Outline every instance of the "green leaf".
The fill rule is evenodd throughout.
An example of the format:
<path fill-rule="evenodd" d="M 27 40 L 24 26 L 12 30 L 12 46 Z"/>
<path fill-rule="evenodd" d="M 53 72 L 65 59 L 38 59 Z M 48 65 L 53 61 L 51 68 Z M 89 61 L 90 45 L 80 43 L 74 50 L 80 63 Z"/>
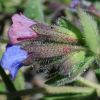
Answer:
<path fill-rule="evenodd" d="M 61 64 L 61 69 L 59 73 L 61 73 L 61 75 L 65 75 L 65 76 L 69 77 L 69 74 L 72 69 L 74 69 L 74 66 L 78 64 L 83 61 L 84 61 L 85 57 L 85 52 L 83 51 L 79 51 L 81 52 L 74 52 L 70 54 L 69 55 L 68 60 L 67 58 L 65 62 L 63 62 L 62 66 Z"/>
<path fill-rule="evenodd" d="M 75 87 L 67 86 L 57 87 L 53 87 L 47 86 L 46 88 L 47 94 L 44 98 L 44 100 L 85 100 L 86 98 L 86 100 L 90 99 L 95 100 L 95 99 L 97 96 L 95 89 L 84 87 L 77 87 L 73 86 Z"/>
<path fill-rule="evenodd" d="M 83 32 L 83 34 L 85 38 L 86 44 L 92 52 L 96 53 L 97 55 L 99 52 L 99 37 L 98 33 L 97 24 L 94 19 L 81 9 L 80 8 L 79 13 L 80 21 L 83 27 L 84 34 Z"/>
<path fill-rule="evenodd" d="M 82 77 L 78 77 L 76 81 L 74 81 L 82 85 L 83 86 L 91 87 L 92 88 L 96 90 L 98 96 L 100 96 L 100 85 L 97 83 L 92 82 Z"/>
<path fill-rule="evenodd" d="M 6 89 L 5 84 L 2 82 L 0 82 L 0 91 L 5 91 Z"/>
<path fill-rule="evenodd" d="M 46 100 L 96 100 L 97 96 L 96 97 L 96 93 L 91 93 L 93 94 L 78 94 L 76 95 L 72 94 L 74 95 L 61 96 L 60 95 L 60 94 L 56 96 L 47 96 L 43 99 Z"/>
<path fill-rule="evenodd" d="M 99 82 L 100 82 L 100 68 L 99 68 L 95 70 L 96 76 Z"/>
<path fill-rule="evenodd" d="M 69 72 L 66 77 L 60 76 L 62 75 L 57 75 L 53 78 L 52 79 L 47 81 L 46 83 L 51 84 L 57 86 L 55 85 L 59 86 L 63 85 L 67 83 L 69 83 L 75 80 L 75 78 L 76 80 L 78 76 L 79 76 L 86 71 L 87 67 L 88 69 L 91 63 L 92 64 L 95 58 L 93 57 L 87 57 L 87 59 L 86 57 L 84 61 L 81 61 L 77 64 L 73 66 Z M 53 83 L 52 84 L 52 82 L 53 82 Z"/>
<path fill-rule="evenodd" d="M 86 97 L 90 96 L 92 98 L 97 97 L 97 95 L 95 89 L 86 87 L 71 86 L 66 86 L 58 87 L 48 86 L 46 85 L 42 88 L 37 88 L 22 90 L 15 93 L 1 92 L 0 93 L 3 94 L 11 96 L 16 96 L 16 94 L 19 94 L 20 96 L 29 95 L 27 94 L 32 95 L 38 93 L 46 94 L 45 95 L 46 99 L 48 97 L 52 98 L 50 97 L 60 97 L 58 98 L 62 97 L 61 98 L 67 97 L 65 98 L 71 98 L 72 97 L 73 98 L 77 96 L 79 97 L 83 97 L 86 96 Z"/>
<path fill-rule="evenodd" d="M 65 18 L 61 18 L 57 21 L 57 25 L 60 25 L 58 26 L 64 27 L 72 31 L 73 33 L 74 31 L 75 36 L 76 34 L 78 38 L 81 43 L 83 42 L 82 39 L 83 38 L 82 33 L 79 28 L 78 29 L 75 25 Z"/>
<path fill-rule="evenodd" d="M 25 83 L 23 75 L 21 71 L 19 71 L 17 76 L 14 82 L 14 84 L 17 90 L 21 90 L 25 89 Z"/>
<path fill-rule="evenodd" d="M 3 51 L 0 51 L 0 59 L 2 57 Z"/>
<path fill-rule="evenodd" d="M 80 94 L 87 93 L 85 94 L 89 93 L 92 93 L 95 89 L 87 87 L 71 86 L 60 86 L 62 87 L 55 86 L 51 86 L 47 85 L 44 87 L 46 91 L 46 94 L 51 95 L 49 94 L 53 95 L 66 94 L 64 95 L 69 94 Z"/>
<path fill-rule="evenodd" d="M 38 20 L 42 22 L 44 22 L 44 16 L 43 11 L 42 0 L 27 0 L 26 9 L 25 7 L 24 13 L 26 16 L 32 19 Z"/>
<path fill-rule="evenodd" d="M 59 82 L 55 84 L 59 85 L 62 85 L 68 82 L 71 82 L 75 80 L 76 78 L 77 80 L 77 77 L 84 73 L 89 67 L 91 63 L 92 64 L 94 60 L 94 57 L 87 57 L 87 59 L 86 57 L 84 61 L 79 63 L 79 64 L 74 65 L 74 66 L 70 71 L 68 74 L 68 77 L 64 79 L 57 81 Z M 61 81 L 62 81 L 62 82 L 61 83 Z"/>
<path fill-rule="evenodd" d="M 81 52 L 77 52 L 70 54 L 72 56 L 69 56 L 68 60 L 70 61 L 66 61 L 66 65 L 67 64 L 69 65 L 63 66 L 63 63 L 61 66 L 63 67 L 61 67 L 63 71 L 64 68 L 64 72 L 63 73 L 65 73 L 65 77 L 63 74 L 61 75 L 57 74 L 53 77 L 45 82 L 47 83 L 45 84 L 52 84 L 57 82 L 55 81 L 58 81 L 57 86 L 59 82 L 59 84 L 61 84 L 65 83 L 63 82 L 66 81 L 66 83 L 68 83 L 72 81 L 73 81 L 73 79 L 77 77 L 77 76 L 80 72 L 79 66 L 80 67 L 79 65 L 84 61 L 85 57 L 85 52 L 83 51 L 79 51 Z M 64 81 L 63 79 L 64 77 L 65 79 Z M 66 68 L 66 72 L 65 70 Z"/>

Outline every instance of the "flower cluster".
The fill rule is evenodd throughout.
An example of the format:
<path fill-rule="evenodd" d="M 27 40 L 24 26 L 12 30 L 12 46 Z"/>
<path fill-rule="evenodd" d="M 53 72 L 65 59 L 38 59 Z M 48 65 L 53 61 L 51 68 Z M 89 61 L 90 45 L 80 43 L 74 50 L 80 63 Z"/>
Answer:
<path fill-rule="evenodd" d="M 31 65 L 35 62 L 37 62 L 40 67 L 44 69 L 45 68 L 52 68 L 50 67 L 55 65 L 58 66 L 64 62 L 65 60 L 66 55 L 74 51 L 82 50 L 83 48 L 79 46 L 71 45 L 72 44 L 76 44 L 78 40 L 77 36 L 74 33 L 67 29 L 62 27 L 56 26 L 52 26 L 46 25 L 30 19 L 21 14 L 20 15 L 16 14 L 12 17 L 12 21 L 13 23 L 8 32 L 9 42 L 4 53 L 0 62 L 1 66 L 5 69 L 7 69 L 10 73 L 12 78 L 14 78 L 16 75 L 19 69 L 24 65 L 24 66 Z M 56 62 L 58 63 L 56 64 L 55 62 Z M 73 62 L 72 60 L 71 62 Z"/>

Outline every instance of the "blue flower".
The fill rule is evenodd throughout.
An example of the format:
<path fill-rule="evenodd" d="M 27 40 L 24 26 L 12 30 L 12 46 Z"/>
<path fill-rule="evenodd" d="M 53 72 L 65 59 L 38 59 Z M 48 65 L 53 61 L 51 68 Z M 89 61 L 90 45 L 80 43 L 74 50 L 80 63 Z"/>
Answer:
<path fill-rule="evenodd" d="M 80 0 L 72 0 L 71 5 L 70 4 L 71 8 L 74 8 L 72 9 L 76 8 L 77 5 L 80 4 Z"/>
<path fill-rule="evenodd" d="M 1 66 L 5 69 L 6 69 L 10 72 L 12 80 L 14 77 L 15 77 L 19 69 L 22 65 L 22 61 L 26 59 L 28 55 L 26 51 L 20 48 L 22 47 L 19 45 L 7 45 L 6 51 L 4 53 L 0 62 Z"/>

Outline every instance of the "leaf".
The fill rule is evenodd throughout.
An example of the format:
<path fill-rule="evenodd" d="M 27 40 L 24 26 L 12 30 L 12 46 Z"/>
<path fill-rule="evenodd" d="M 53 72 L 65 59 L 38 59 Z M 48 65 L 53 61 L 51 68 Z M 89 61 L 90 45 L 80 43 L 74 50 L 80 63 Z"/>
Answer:
<path fill-rule="evenodd" d="M 6 89 L 5 84 L 2 82 L 0 82 L 0 91 L 5 91 Z"/>
<path fill-rule="evenodd" d="M 92 52 L 96 53 L 97 55 L 99 52 L 99 38 L 98 33 L 97 24 L 94 19 L 81 9 L 80 8 L 79 13 L 80 21 L 83 27 L 84 34 L 83 34 L 85 38 L 86 44 Z"/>
<path fill-rule="evenodd" d="M 54 95 L 63 94 L 67 95 L 65 94 L 78 94 L 87 93 L 85 94 L 90 93 L 91 93 L 96 90 L 93 89 L 88 87 L 86 87 L 72 86 L 60 86 L 62 87 L 55 86 L 51 86 L 47 85 L 44 87 L 46 91 L 46 94 L 51 95 L 49 94 Z"/>
<path fill-rule="evenodd" d="M 96 90 L 98 96 L 100 96 L 100 85 L 97 83 L 92 82 L 82 77 L 78 77 L 76 81 L 74 81 L 82 85 L 83 86 L 91 87 L 92 88 Z"/>
<path fill-rule="evenodd" d="M 88 100 L 93 99 L 91 100 L 96 100 L 97 96 L 96 98 L 96 93 L 91 93 L 93 94 L 81 94 L 73 95 L 75 94 L 71 95 L 63 96 L 61 95 L 60 97 L 60 94 L 56 96 L 47 96 L 43 99 L 46 100 Z"/>
<path fill-rule="evenodd" d="M 71 86 L 54 87 L 45 85 L 44 87 L 40 88 L 27 89 L 19 91 L 18 91 L 15 93 L 1 92 L 0 93 L 3 94 L 11 96 L 14 96 L 12 97 L 16 96 L 17 93 L 19 96 L 29 95 L 27 94 L 32 95 L 37 93 L 41 93 L 45 95 L 45 99 L 49 97 L 50 99 L 51 97 L 51 100 L 52 100 L 52 96 L 53 97 L 57 97 L 61 98 L 59 97 L 64 98 L 72 98 L 72 99 L 77 97 L 77 98 L 81 97 L 84 98 L 85 95 L 86 98 L 90 98 L 91 96 L 92 100 L 94 100 L 92 99 L 97 97 L 97 95 L 95 89 L 86 87 Z M 83 100 L 85 99 L 81 99 Z"/>
<path fill-rule="evenodd" d="M 14 82 L 14 84 L 17 90 L 21 90 L 25 89 L 25 84 L 23 75 L 21 71 L 19 71 L 17 76 Z"/>
<path fill-rule="evenodd" d="M 32 19 L 38 20 L 42 22 L 44 22 L 44 17 L 43 12 L 42 1 L 40 0 L 27 0 L 27 4 L 25 10 L 24 9 L 24 14 L 28 17 Z"/>
<path fill-rule="evenodd" d="M 4 51 L 0 50 L 0 59 L 2 56 L 3 52 Z"/>
<path fill-rule="evenodd" d="M 100 82 L 100 68 L 99 68 L 95 70 L 96 76 L 99 82 Z"/>
<path fill-rule="evenodd" d="M 59 86 L 63 85 L 67 83 L 69 83 L 73 81 L 84 72 L 85 72 L 88 67 L 89 69 L 90 64 L 92 64 L 92 62 L 93 62 L 95 58 L 93 57 L 88 57 L 86 58 L 85 59 L 85 60 L 80 62 L 72 67 L 72 68 L 69 72 L 66 77 L 60 76 L 62 75 L 57 75 L 53 78 L 52 79 L 47 81 L 46 83 L 51 84 L 57 86 L 55 85 Z M 55 83 L 52 83 L 53 82 Z"/>
<path fill-rule="evenodd" d="M 85 52 L 81 51 L 80 52 L 76 52 L 73 54 L 69 54 L 71 55 L 70 58 L 67 59 L 70 61 L 64 61 L 68 63 L 66 63 L 61 65 L 61 69 L 60 74 L 61 72 L 64 73 L 61 75 L 57 74 L 50 79 L 46 81 L 46 84 L 52 84 L 56 82 L 56 81 L 60 81 L 62 79 L 63 81 L 63 77 L 64 78 L 68 79 L 67 78 L 70 79 L 66 81 L 68 84 L 70 80 L 71 81 L 72 81 L 71 77 L 69 78 L 69 75 L 68 75 L 70 72 L 71 71 L 74 69 L 74 70 L 79 69 L 77 68 L 80 67 L 76 65 L 79 65 L 82 61 L 83 62 L 85 58 Z M 74 74 L 76 74 L 78 73 L 74 71 L 73 75 Z M 76 69 L 75 69 L 75 65 L 76 67 Z M 63 75 L 65 73 L 65 76 Z M 63 83 L 63 82 L 64 81 L 60 82 Z M 67 66 L 67 64 L 68 64 L 68 65 Z M 64 71 L 63 72 L 63 70 L 64 70 Z M 76 77 L 76 76 L 75 75 L 75 77 Z"/>
<path fill-rule="evenodd" d="M 44 98 L 44 100 L 83 100 L 88 99 L 86 100 L 90 99 L 95 100 L 95 99 L 97 96 L 96 91 L 95 93 L 95 89 L 84 87 L 77 87 L 73 86 L 75 87 L 67 86 L 57 87 L 53 87 L 47 86 L 46 88 L 47 94 Z"/>
<path fill-rule="evenodd" d="M 64 74 L 65 76 L 68 75 L 69 72 L 73 69 L 74 69 L 74 66 L 78 64 L 83 61 L 84 61 L 85 57 L 85 52 L 83 51 L 79 51 L 81 52 L 75 52 L 71 54 L 68 55 L 70 55 L 68 59 L 64 62 L 63 63 L 61 66 L 60 74 L 61 72 L 63 76 Z"/>
<path fill-rule="evenodd" d="M 93 60 L 94 62 L 94 57 L 89 57 L 85 58 L 86 59 L 82 62 L 81 62 L 73 67 L 73 70 L 72 68 L 68 74 L 68 77 L 59 81 L 57 81 L 59 82 L 55 84 L 59 85 L 63 85 L 63 84 L 71 82 L 75 80 L 76 78 L 77 80 L 77 77 L 84 73 L 86 70 L 87 69 L 89 68 L 90 64 L 92 64 Z M 62 81 L 62 82 L 61 83 L 61 81 Z"/>

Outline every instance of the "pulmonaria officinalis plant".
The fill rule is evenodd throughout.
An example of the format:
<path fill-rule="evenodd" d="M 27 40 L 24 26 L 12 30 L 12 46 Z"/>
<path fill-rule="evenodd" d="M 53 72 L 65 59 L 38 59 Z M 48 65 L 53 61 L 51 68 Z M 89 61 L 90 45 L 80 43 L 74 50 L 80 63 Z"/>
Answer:
<path fill-rule="evenodd" d="M 18 70 L 23 66 L 36 66 L 32 69 L 38 71 L 38 72 L 42 72 L 46 74 L 50 74 L 51 78 L 45 83 L 49 84 L 58 85 L 62 85 L 66 83 L 71 82 L 84 72 L 90 65 L 92 63 L 96 60 L 97 61 L 99 61 L 99 43 L 97 27 L 96 22 L 87 14 L 82 10 L 80 8 L 79 12 L 80 22 L 81 23 L 83 27 L 83 31 L 81 35 L 82 37 L 77 36 L 82 32 L 80 30 L 80 33 L 75 32 L 76 27 L 74 25 L 74 30 L 69 30 L 67 27 L 67 23 L 66 19 L 61 19 L 58 26 L 56 25 L 48 25 L 29 19 L 23 15 L 19 15 L 17 14 L 12 17 L 12 19 L 13 23 L 8 32 L 9 40 L 9 45 L 7 46 L 3 56 L 1 60 L 1 64 L 3 68 L 9 70 L 10 73 L 13 79 L 16 75 Z M 66 26 L 61 25 L 61 21 L 65 21 L 63 22 L 66 23 Z M 84 41 L 84 44 L 81 44 L 79 40 L 80 40 L 80 37 L 82 41 Z M 51 70 L 53 70 L 53 73 L 51 73 Z M 52 81 L 53 83 L 50 82 Z M 83 39 L 84 36 L 84 40 Z"/>
<path fill-rule="evenodd" d="M 77 38 L 76 37 L 73 33 L 69 34 L 69 33 L 71 31 L 67 30 L 68 32 L 67 34 L 61 34 L 62 31 L 57 28 L 59 27 L 54 27 L 52 26 L 53 29 L 51 29 L 51 27 L 31 20 L 27 18 L 23 15 L 22 14 L 20 15 L 17 14 L 12 17 L 12 19 L 13 23 L 8 32 L 9 42 L 9 43 L 6 48 L 6 50 L 1 60 L 1 64 L 5 70 L 6 69 L 9 70 L 10 73 L 13 79 L 15 77 L 18 70 L 22 65 L 30 65 L 35 62 L 36 59 L 46 59 L 58 56 L 61 56 L 67 54 L 67 53 L 75 50 L 82 49 L 82 47 L 77 48 L 79 47 L 74 48 L 74 47 L 70 45 L 60 44 L 56 44 L 49 42 L 51 43 L 45 42 L 45 41 L 50 40 L 55 41 L 55 40 L 59 42 L 77 42 Z M 42 41 L 41 44 L 40 45 L 39 41 Z M 66 33 L 66 30 L 64 30 L 65 32 Z M 42 43 L 44 41 L 45 43 Z M 35 43 L 36 42 L 38 43 Z"/>

